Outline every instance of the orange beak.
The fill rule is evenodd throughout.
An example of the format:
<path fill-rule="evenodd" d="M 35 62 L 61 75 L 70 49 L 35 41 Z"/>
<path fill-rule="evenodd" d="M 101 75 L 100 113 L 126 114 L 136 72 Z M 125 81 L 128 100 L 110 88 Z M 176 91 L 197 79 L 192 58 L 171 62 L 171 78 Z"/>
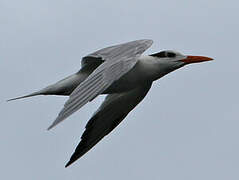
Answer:
<path fill-rule="evenodd" d="M 185 59 L 179 60 L 181 61 L 188 64 L 193 63 L 197 63 L 202 62 L 214 60 L 212 58 L 201 56 L 187 56 L 187 58 Z"/>

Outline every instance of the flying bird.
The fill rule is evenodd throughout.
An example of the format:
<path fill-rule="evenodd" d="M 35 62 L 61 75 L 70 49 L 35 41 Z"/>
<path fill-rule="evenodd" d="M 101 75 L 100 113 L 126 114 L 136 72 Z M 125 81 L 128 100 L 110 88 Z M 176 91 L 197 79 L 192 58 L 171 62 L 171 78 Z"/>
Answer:
<path fill-rule="evenodd" d="M 201 56 L 194 56 L 184 55 L 178 52 L 170 50 L 163 51 L 149 55 L 142 55 L 152 44 L 153 40 L 143 39 L 112 46 L 97 51 L 82 58 L 81 65 L 81 69 L 76 73 L 41 90 L 28 95 L 8 100 L 8 101 L 39 95 L 64 95 L 69 96 L 69 98 L 55 120 L 50 126 L 48 130 L 52 128 L 78 110 L 87 103 L 91 101 L 101 94 L 108 94 L 101 105 L 88 122 L 80 141 L 69 161 L 65 167 L 67 167 L 85 154 L 105 136 L 111 132 L 127 115 L 131 110 L 135 108 L 137 104 L 141 102 L 148 92 L 152 84 L 152 82 L 166 75 L 167 74 L 188 64 L 214 60 L 212 58 Z"/>

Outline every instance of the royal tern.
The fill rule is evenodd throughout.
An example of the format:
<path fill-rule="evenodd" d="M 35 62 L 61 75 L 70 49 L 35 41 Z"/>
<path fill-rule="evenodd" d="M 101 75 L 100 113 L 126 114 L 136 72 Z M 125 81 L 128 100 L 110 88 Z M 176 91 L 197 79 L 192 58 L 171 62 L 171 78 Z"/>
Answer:
<path fill-rule="evenodd" d="M 12 99 L 8 101 L 39 95 L 70 95 L 59 115 L 48 129 L 52 128 L 78 110 L 87 103 L 101 94 L 108 94 L 104 101 L 88 122 L 86 126 L 80 142 L 65 167 L 70 165 L 86 153 L 104 137 L 114 129 L 141 100 L 145 97 L 151 86 L 152 82 L 177 69 L 182 67 L 187 64 L 203 62 L 212 60 L 212 58 L 201 56 L 188 56 L 172 50 L 162 51 L 158 53 L 143 56 L 142 53 L 150 47 L 154 41 L 146 39 L 124 43 L 99 50 L 82 58 L 80 71 L 60 81 L 41 90 L 28 95 Z"/>

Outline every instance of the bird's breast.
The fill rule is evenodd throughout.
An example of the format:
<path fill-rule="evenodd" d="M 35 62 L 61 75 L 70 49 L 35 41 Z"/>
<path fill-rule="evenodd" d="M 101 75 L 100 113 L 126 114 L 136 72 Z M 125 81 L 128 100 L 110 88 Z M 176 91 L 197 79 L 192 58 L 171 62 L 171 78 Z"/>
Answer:
<path fill-rule="evenodd" d="M 139 86 L 146 83 L 147 82 L 152 81 L 152 79 L 150 76 L 150 74 L 145 66 L 145 65 L 142 61 L 138 61 L 134 67 L 128 72 L 124 75 L 118 80 L 113 83 L 104 93 L 107 94 L 114 93 L 118 93 L 128 91 L 134 89 Z"/>

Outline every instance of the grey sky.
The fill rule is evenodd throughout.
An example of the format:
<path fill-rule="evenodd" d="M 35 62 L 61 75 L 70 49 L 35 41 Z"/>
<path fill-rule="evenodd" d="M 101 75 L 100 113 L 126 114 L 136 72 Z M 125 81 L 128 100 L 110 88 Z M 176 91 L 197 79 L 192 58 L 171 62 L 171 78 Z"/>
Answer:
<path fill-rule="evenodd" d="M 122 179 L 209 180 L 213 179 L 222 180 L 239 180 L 239 152 L 238 110 L 239 104 L 238 65 L 238 42 L 239 23 L 238 0 L 203 0 L 197 1 L 181 0 L 153 1 L 123 0 L 119 1 L 105 0 L 98 1 L 46 0 L 37 1 L 25 0 L 0 0 L 0 56 L 1 60 L 0 73 L 1 88 L 0 103 L 1 115 L 0 142 L 0 179 L 22 179 L 27 180 L 56 179 L 60 180 L 93 179 Z M 113 132 L 82 158 L 68 168 L 64 168 L 80 139 L 86 123 L 101 102 L 102 97 L 87 105 L 51 131 L 46 131 L 62 107 L 67 97 L 39 97 L 7 103 L 6 99 L 26 94 L 39 89 L 79 70 L 81 57 L 95 50 L 114 44 L 144 38 L 150 38 L 154 40 L 154 44 L 146 53 L 156 52 L 165 49 L 174 49 L 186 54 L 212 56 L 216 61 L 187 66 L 155 82 L 149 93 L 141 104 L 133 111 L 127 117 Z"/>

